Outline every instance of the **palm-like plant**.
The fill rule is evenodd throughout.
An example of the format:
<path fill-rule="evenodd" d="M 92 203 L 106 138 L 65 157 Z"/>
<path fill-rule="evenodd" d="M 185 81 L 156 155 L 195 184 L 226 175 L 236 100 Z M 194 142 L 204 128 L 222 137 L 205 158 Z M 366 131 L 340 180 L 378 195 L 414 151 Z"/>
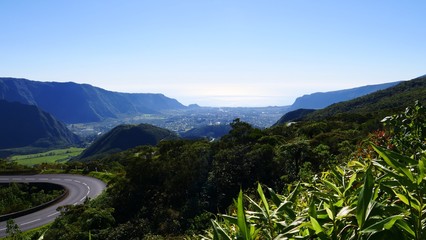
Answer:
<path fill-rule="evenodd" d="M 416 103 L 415 107 L 405 112 L 405 119 L 400 116 L 392 119 L 391 123 L 395 125 L 393 132 L 398 132 L 391 141 L 405 147 L 394 148 L 399 152 L 392 151 L 386 148 L 370 144 L 376 154 L 368 155 L 361 159 L 351 161 L 344 166 L 324 172 L 319 179 L 315 179 L 310 183 L 299 183 L 288 196 L 277 195 L 273 190 L 268 188 L 268 199 L 259 183 L 257 191 L 259 196 L 257 202 L 246 195 L 249 205 L 244 209 L 242 191 L 237 199 L 237 215 L 219 215 L 220 220 L 213 221 L 213 229 L 208 239 L 414 239 L 418 240 L 426 238 L 426 147 L 426 118 L 421 113 L 425 112 L 423 107 Z M 415 146 L 410 148 L 409 144 L 413 139 Z M 404 149 L 408 149 L 408 154 L 404 154 Z M 403 124 L 409 124 L 409 127 L 402 127 Z"/>

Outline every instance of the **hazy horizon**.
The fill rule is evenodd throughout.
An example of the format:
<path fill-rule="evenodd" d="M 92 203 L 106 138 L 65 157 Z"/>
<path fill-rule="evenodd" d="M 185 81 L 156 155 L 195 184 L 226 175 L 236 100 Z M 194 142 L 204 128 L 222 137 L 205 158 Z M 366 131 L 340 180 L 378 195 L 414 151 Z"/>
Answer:
<path fill-rule="evenodd" d="M 423 12 L 426 2 L 420 1 L 401 2 L 397 1 L 295 1 L 285 0 L 263 1 L 127 1 L 77 1 L 67 2 L 49 0 L 41 2 L 29 1 L 0 1 L 1 46 L 0 76 L 22 78 L 40 81 L 48 81 L 85 83 L 112 91 L 124 92 L 161 93 L 186 105 L 195 104 L 206 106 L 237 107 L 284 106 L 292 104 L 297 97 L 316 92 L 332 91 L 363 86 L 411 79 L 424 74 L 426 48 L 423 41 L 426 36 L 426 30 L 422 25 L 426 17 Z"/>

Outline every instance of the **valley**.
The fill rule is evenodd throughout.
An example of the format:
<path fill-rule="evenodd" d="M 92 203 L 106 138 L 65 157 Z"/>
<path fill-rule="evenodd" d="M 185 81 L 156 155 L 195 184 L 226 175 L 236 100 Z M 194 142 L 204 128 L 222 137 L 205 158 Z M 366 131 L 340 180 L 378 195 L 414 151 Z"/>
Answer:
<path fill-rule="evenodd" d="M 247 122 L 258 128 L 266 128 L 271 126 L 280 119 L 281 116 L 287 112 L 288 106 L 281 107 L 235 108 L 228 108 L 200 107 L 166 111 L 156 114 L 144 114 L 133 116 L 121 116 L 120 118 L 108 119 L 100 122 L 69 124 L 66 126 L 74 133 L 83 137 L 92 137 L 106 132 L 120 124 L 136 124 L 145 123 L 150 124 L 173 131 L 180 133 L 196 128 L 211 125 L 229 125 L 234 119 L 238 118 L 242 121 Z"/>

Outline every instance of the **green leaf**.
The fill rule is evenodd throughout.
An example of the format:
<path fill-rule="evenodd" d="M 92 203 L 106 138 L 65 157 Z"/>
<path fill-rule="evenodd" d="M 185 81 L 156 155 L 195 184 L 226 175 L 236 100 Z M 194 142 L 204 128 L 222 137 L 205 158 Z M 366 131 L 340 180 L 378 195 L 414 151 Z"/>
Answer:
<path fill-rule="evenodd" d="M 248 224 L 247 224 L 244 210 L 243 199 L 243 194 L 241 189 L 240 191 L 237 202 L 237 218 L 239 230 L 239 234 L 243 237 L 243 239 L 247 240 L 251 239 L 250 237 Z"/>
<path fill-rule="evenodd" d="M 275 192 L 272 188 L 267 188 L 272 201 L 276 206 L 279 206 L 281 204 L 282 200 L 280 198 Z"/>
<path fill-rule="evenodd" d="M 261 184 L 259 182 L 257 190 L 264 206 L 265 207 L 267 216 L 269 217 L 269 211 L 270 211 L 268 202 L 267 201 L 263 191 L 262 188 Z"/>
<path fill-rule="evenodd" d="M 317 220 L 313 217 L 310 217 L 310 222 L 311 220 L 312 227 L 316 234 L 318 234 L 322 232 L 323 232 L 323 230 L 321 226 Z"/>
<path fill-rule="evenodd" d="M 366 215 L 370 202 L 372 199 L 373 190 L 374 184 L 374 180 L 372 175 L 371 166 L 370 166 L 365 173 L 364 180 L 364 184 L 359 194 L 357 208 L 357 212 L 356 216 L 359 228 L 362 229 L 364 223 L 366 219 Z"/>
<path fill-rule="evenodd" d="M 424 157 L 422 157 L 419 161 L 418 165 L 419 169 L 419 176 L 417 180 L 417 183 L 419 186 L 425 176 L 426 168 L 426 158 Z"/>
<path fill-rule="evenodd" d="M 292 203 L 288 201 L 284 201 L 286 202 L 282 202 L 274 212 L 275 216 L 278 213 L 285 212 L 287 214 L 290 219 L 294 220 L 296 217 L 296 215 L 294 211 L 291 207 Z"/>
<path fill-rule="evenodd" d="M 315 200 L 314 198 L 311 198 L 310 204 L 308 210 L 309 217 L 310 216 L 316 218 L 317 218 L 317 214 Z"/>
<path fill-rule="evenodd" d="M 322 182 L 329 188 L 335 191 L 337 195 L 341 196 L 342 194 L 342 193 L 338 187 L 334 184 L 330 182 L 325 179 L 323 179 Z"/>
<path fill-rule="evenodd" d="M 355 210 L 355 208 L 351 208 L 348 206 L 346 206 L 344 207 L 340 210 L 336 216 L 336 219 L 339 220 L 346 217 L 354 210 Z"/>
<path fill-rule="evenodd" d="M 399 172 L 403 174 L 409 178 L 411 182 L 415 182 L 412 174 L 411 171 L 402 164 L 401 161 L 408 163 L 413 163 L 413 160 L 410 158 L 396 153 L 385 149 L 378 146 L 372 145 L 373 149 L 380 155 L 387 164 Z"/>
<path fill-rule="evenodd" d="M 223 240 L 221 239 L 231 240 L 231 238 L 225 231 L 215 220 L 210 220 L 212 221 L 213 229 L 213 240 Z"/>
<path fill-rule="evenodd" d="M 298 182 L 294 190 L 291 192 L 287 198 L 288 201 L 295 202 L 295 200 L 297 196 L 298 191 L 300 187 L 300 182 Z"/>
<path fill-rule="evenodd" d="M 394 215 L 377 222 L 369 226 L 361 231 L 363 233 L 373 233 L 381 231 L 386 229 L 387 230 L 391 229 L 397 220 L 403 219 L 404 216 L 402 215 Z"/>
<path fill-rule="evenodd" d="M 325 209 L 329 218 L 332 220 L 334 220 L 334 215 L 332 211 L 329 207 L 325 207 Z"/>
<path fill-rule="evenodd" d="M 401 220 L 400 220 L 398 221 L 397 221 L 395 225 L 404 231 L 409 234 L 413 237 L 415 237 L 415 233 L 411 228 L 405 221 Z"/>
<path fill-rule="evenodd" d="M 353 173 L 349 180 L 348 184 L 345 189 L 343 193 L 344 196 L 346 192 L 351 188 L 353 184 L 356 179 L 357 175 L 356 173 Z"/>

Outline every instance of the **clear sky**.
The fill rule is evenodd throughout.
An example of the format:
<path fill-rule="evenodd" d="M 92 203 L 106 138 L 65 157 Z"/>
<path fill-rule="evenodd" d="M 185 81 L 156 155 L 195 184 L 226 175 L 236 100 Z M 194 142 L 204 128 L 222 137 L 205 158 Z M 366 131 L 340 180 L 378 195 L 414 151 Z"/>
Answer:
<path fill-rule="evenodd" d="M 252 106 L 291 105 L 297 96 L 320 91 L 327 91 L 409 79 L 426 74 L 426 1 L 366 0 L 211 0 L 140 0 L 136 1 L 116 0 L 43 0 L 0 1 L 0 77 L 20 77 L 35 80 L 86 83 L 113 91 L 162 93 L 185 104 L 197 103 L 204 106 Z"/>

